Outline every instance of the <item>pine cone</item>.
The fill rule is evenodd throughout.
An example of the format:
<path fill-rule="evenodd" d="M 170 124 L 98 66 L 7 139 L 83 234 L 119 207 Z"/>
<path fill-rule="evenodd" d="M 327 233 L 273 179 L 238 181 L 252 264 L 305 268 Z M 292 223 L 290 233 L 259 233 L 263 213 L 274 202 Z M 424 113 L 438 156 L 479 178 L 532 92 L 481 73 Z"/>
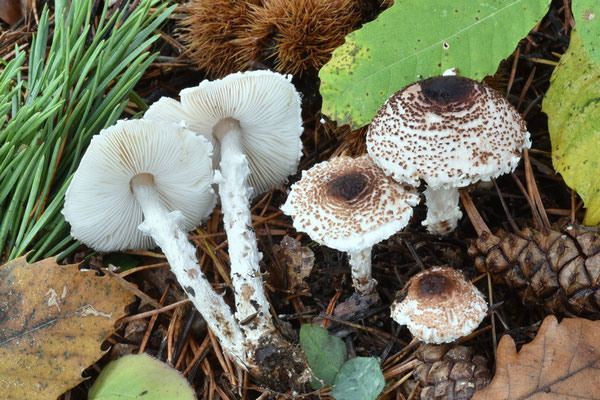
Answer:
<path fill-rule="evenodd" d="M 513 235 L 499 230 L 495 235 L 483 233 L 469 248 L 469 255 L 475 258 L 475 267 L 482 272 L 490 272 L 494 281 L 505 283 L 516 290 L 525 305 L 541 304 L 548 312 L 579 316 L 600 316 L 600 232 L 592 228 L 569 226 L 564 231 L 552 230 L 545 232 L 526 228 Z"/>
<path fill-rule="evenodd" d="M 421 400 L 463 400 L 470 399 L 476 391 L 481 389 L 488 385 L 491 375 L 487 365 L 487 359 L 474 353 L 473 349 L 468 347 L 448 344 L 440 345 L 422 344 L 416 353 L 416 358 L 423 362 L 413 369 L 413 377 L 421 383 Z"/>

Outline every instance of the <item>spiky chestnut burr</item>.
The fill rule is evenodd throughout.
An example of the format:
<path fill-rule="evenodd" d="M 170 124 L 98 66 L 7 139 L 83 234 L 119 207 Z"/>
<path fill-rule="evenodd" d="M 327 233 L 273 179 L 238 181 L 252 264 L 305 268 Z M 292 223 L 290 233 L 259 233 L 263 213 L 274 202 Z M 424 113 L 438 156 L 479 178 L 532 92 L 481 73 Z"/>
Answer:
<path fill-rule="evenodd" d="M 189 56 L 197 65 L 200 69 L 205 71 L 211 78 L 221 78 L 233 72 L 245 70 L 249 68 L 249 59 L 245 55 L 247 50 L 241 46 L 252 46 L 251 42 L 239 43 L 237 41 L 245 31 L 243 27 L 251 23 L 250 7 L 261 5 L 262 0 L 191 0 L 184 10 L 184 18 L 180 21 L 181 32 L 180 37 L 182 41 L 190 50 Z"/>
<path fill-rule="evenodd" d="M 345 36 L 360 23 L 359 0 L 265 0 L 263 6 L 253 6 L 251 20 L 248 25 L 246 35 L 236 43 L 245 48 L 246 55 L 241 58 L 253 60 L 263 60 L 272 62 L 277 71 L 283 73 L 300 74 L 306 71 L 316 73 L 329 60 L 334 49 L 343 44 Z"/>

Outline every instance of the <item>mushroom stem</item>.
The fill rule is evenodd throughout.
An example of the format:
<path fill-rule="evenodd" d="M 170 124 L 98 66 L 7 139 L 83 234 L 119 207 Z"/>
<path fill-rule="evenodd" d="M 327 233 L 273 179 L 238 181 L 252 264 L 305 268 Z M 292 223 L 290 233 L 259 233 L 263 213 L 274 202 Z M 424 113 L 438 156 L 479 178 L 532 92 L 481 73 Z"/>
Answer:
<path fill-rule="evenodd" d="M 351 271 L 353 283 L 353 286 L 358 294 L 365 296 L 372 295 L 377 284 L 376 280 L 372 278 L 371 259 L 371 253 L 372 247 L 354 252 L 349 252 Z"/>
<path fill-rule="evenodd" d="M 221 202 L 225 228 L 227 236 L 231 269 L 231 277 L 236 300 L 236 317 L 238 321 L 245 321 L 241 326 L 249 343 L 257 344 L 261 336 L 274 330 L 269 304 L 266 298 L 260 271 L 259 262 L 262 255 L 258 252 L 256 236 L 252 228 L 250 208 L 250 198 L 252 194 L 252 189 L 247 182 L 250 171 L 248 162 L 241 145 L 241 132 L 239 124 L 236 120 L 229 118 L 219 122 L 213 129 L 214 136 L 219 140 L 221 147 L 220 171 L 215 171 L 215 181 L 218 185 Z"/>
<path fill-rule="evenodd" d="M 436 188 L 427 187 L 424 193 L 426 199 L 427 211 L 426 219 L 422 223 L 430 233 L 438 235 L 443 235 L 452 231 L 456 228 L 458 221 L 462 216 L 459 206 L 459 192 L 457 187 L 446 188 L 442 187 Z"/>
<path fill-rule="evenodd" d="M 163 204 L 159 194 L 155 187 L 153 175 L 144 172 L 133 177 L 130 182 L 132 191 L 143 212 L 144 222 L 138 228 L 145 234 L 150 235 L 161 248 L 168 260 L 172 270 L 181 286 L 186 292 L 194 305 L 206 321 L 210 328 L 220 340 L 224 351 L 234 358 L 240 361 L 242 365 L 246 358 L 246 350 L 244 344 L 244 337 L 237 322 L 234 318 L 231 310 L 220 295 L 216 293 L 201 271 L 196 256 L 195 249 L 190 243 L 185 232 L 180 228 L 180 224 L 184 217 L 180 211 L 169 212 Z"/>

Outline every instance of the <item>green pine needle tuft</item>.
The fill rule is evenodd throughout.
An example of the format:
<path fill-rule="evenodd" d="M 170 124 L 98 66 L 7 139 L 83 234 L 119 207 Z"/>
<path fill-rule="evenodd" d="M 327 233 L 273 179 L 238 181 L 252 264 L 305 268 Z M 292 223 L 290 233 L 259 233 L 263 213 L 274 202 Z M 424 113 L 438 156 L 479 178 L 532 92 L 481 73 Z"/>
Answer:
<path fill-rule="evenodd" d="M 136 83 L 156 56 L 146 50 L 158 37 L 154 32 L 176 8 L 158 0 L 142 0 L 132 12 L 127 6 L 109 17 L 106 2 L 97 26 L 92 30 L 92 1 L 55 0 L 54 24 L 49 23 L 49 11 L 47 6 L 42 13 L 37 32 L 27 54 L 16 47 L 14 57 L 7 63 L 2 60 L 3 68 L 0 73 L 0 252 L 3 261 L 16 258 L 29 251 L 32 261 L 52 256 L 77 245 L 69 235 L 69 227 L 62 216 L 63 198 L 71 178 L 92 136 L 105 127 L 112 125 L 121 115 Z"/>

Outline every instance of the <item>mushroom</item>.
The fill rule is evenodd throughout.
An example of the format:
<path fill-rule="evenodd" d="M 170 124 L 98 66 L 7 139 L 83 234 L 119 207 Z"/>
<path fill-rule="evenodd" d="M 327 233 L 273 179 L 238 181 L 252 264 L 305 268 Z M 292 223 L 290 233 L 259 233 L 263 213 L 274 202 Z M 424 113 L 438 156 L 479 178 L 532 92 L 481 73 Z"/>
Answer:
<path fill-rule="evenodd" d="M 413 208 L 418 202 L 418 196 L 413 188 L 407 185 L 400 185 L 383 173 L 368 156 L 366 155 L 356 158 L 342 156 L 317 164 L 307 171 L 303 171 L 301 180 L 293 185 L 286 202 L 281 208 L 285 214 L 292 216 L 294 226 L 297 230 L 305 232 L 316 242 L 349 254 L 353 281 L 353 285 L 358 293 L 365 296 L 373 294 L 376 282 L 371 275 L 371 250 L 373 245 L 387 238 L 407 225 L 412 215 Z"/>
<path fill-rule="evenodd" d="M 428 209 L 427 216 L 423 223 L 432 234 L 444 234 L 454 230 L 462 214 L 458 206 L 459 196 L 458 188 L 467 186 L 478 181 L 488 181 L 515 169 L 521 157 L 521 151 L 531 145 L 524 121 L 506 99 L 485 85 L 473 80 L 456 76 L 442 76 L 431 78 L 409 85 L 389 98 L 379 111 L 369 126 L 367 136 L 367 151 L 384 171 L 398 181 L 418 185 L 421 179 L 426 182 L 425 198 Z"/>
<path fill-rule="evenodd" d="M 274 330 L 268 303 L 264 292 L 259 265 L 260 255 L 257 248 L 255 233 L 251 228 L 250 200 L 252 196 L 266 191 L 285 180 L 291 174 L 295 172 L 301 155 L 302 144 L 300 138 L 303 129 L 302 125 L 300 96 L 291 82 L 291 78 L 267 70 L 232 74 L 222 79 L 213 81 L 204 80 L 196 87 L 185 89 L 181 92 L 181 103 L 172 100 L 151 106 L 143 118 L 173 121 L 174 115 L 179 115 L 196 134 L 209 138 L 215 142 L 215 157 L 221 168 L 215 173 L 228 241 L 232 281 L 236 299 L 236 319 L 245 323 L 241 325 L 248 342 L 258 344 L 260 337 Z"/>
<path fill-rule="evenodd" d="M 488 308 L 483 296 L 471 282 L 467 281 L 462 273 L 447 266 L 436 266 L 420 272 L 411 278 L 402 291 L 399 292 L 391 307 L 391 316 L 399 325 L 406 325 L 414 337 L 427 343 L 447 343 L 469 334 L 479 325 L 487 313 Z"/>
<path fill-rule="evenodd" d="M 100 251 L 117 251 L 125 249 L 149 249 L 158 244 L 164 252 L 178 281 L 211 329 L 219 338 L 225 351 L 233 357 L 243 362 L 246 356 L 243 334 L 229 307 L 219 294 L 215 292 L 198 265 L 195 248 L 188 240 L 186 232 L 198 225 L 210 214 L 215 204 L 215 197 L 211 185 L 212 175 L 211 158 L 212 146 L 204 139 L 178 125 L 140 120 L 119 121 L 93 137 L 66 192 L 63 213 L 66 220 L 71 226 L 71 235 L 93 249 Z"/>

